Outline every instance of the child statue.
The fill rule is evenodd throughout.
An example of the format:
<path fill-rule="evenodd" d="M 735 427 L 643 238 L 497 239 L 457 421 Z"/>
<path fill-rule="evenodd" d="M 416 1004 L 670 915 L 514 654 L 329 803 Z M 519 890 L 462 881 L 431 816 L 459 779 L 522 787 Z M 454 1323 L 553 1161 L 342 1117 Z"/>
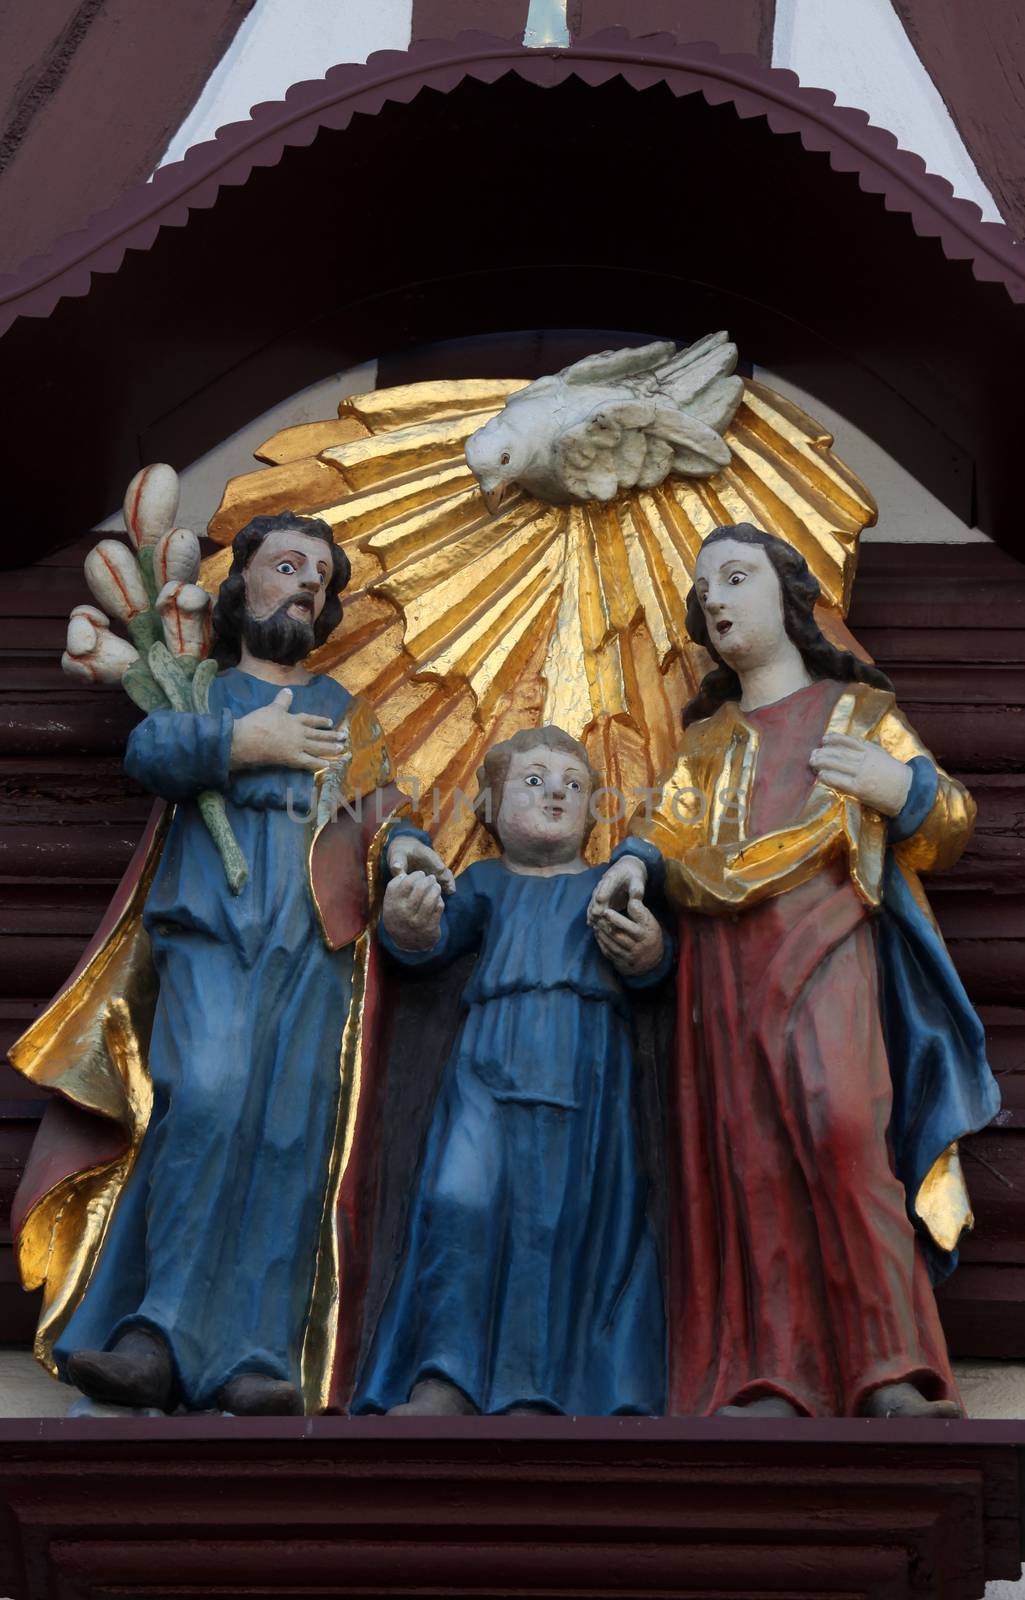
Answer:
<path fill-rule="evenodd" d="M 660 1413 L 665 1395 L 664 1312 L 660 1269 L 634 1125 L 633 1066 L 627 988 L 654 986 L 669 970 L 672 952 L 658 920 L 636 895 L 622 916 L 612 910 L 597 935 L 587 924 L 588 902 L 605 868 L 587 866 L 581 852 L 594 821 L 590 802 L 597 780 L 583 745 L 555 726 L 522 731 L 488 751 L 477 778 L 502 856 L 470 865 L 446 900 L 435 877 L 407 871 L 426 836 L 401 827 L 391 835 L 380 939 L 393 958 L 407 968 L 437 968 L 472 950 L 480 953 L 464 994 L 465 1020 L 441 1082 L 410 1215 L 406 1248 L 357 1385 L 352 1411 L 445 1415 L 534 1411 L 599 1415 Z M 653 846 L 641 849 L 656 888 L 662 862 Z"/>
<path fill-rule="evenodd" d="M 622 894 L 642 892 L 651 843 L 663 853 L 666 896 L 681 915 L 677 1055 L 669 1164 L 677 1229 L 668 1265 L 670 1412 L 697 1414 L 959 1416 L 960 1410 L 929 1278 L 952 1270 L 960 1231 L 971 1221 L 955 1141 L 991 1120 L 1000 1099 L 984 1054 L 984 1037 L 929 913 L 916 874 L 950 866 L 970 835 L 975 808 L 962 786 L 939 769 L 898 710 L 886 676 L 826 641 L 813 615 L 819 587 L 797 550 L 748 524 L 713 531 L 701 548 L 687 610 L 688 629 L 715 664 L 684 713 L 684 746 L 656 807 L 633 821 L 639 860 L 625 852 L 599 885 L 591 913 L 601 918 Z"/>

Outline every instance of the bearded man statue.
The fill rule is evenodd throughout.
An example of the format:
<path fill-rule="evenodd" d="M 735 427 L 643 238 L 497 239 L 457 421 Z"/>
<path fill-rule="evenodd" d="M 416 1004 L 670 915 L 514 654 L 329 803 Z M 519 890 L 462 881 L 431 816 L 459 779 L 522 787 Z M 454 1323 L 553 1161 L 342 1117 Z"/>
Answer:
<path fill-rule="evenodd" d="M 327 1378 L 309 1372 L 314 1298 L 337 1307 L 338 1294 L 321 1280 L 333 1257 L 324 1222 L 338 1202 L 339 1161 L 367 1004 L 368 857 L 375 835 L 402 803 L 376 718 L 335 680 L 308 672 L 301 663 L 338 625 L 350 565 L 324 522 L 288 513 L 256 517 L 234 537 L 232 565 L 214 610 L 215 654 L 223 669 L 211 684 L 207 713 L 154 710 L 131 732 L 125 762 L 128 774 L 173 808 L 162 844 L 155 835 L 77 973 L 12 1053 L 22 1071 L 62 1092 L 48 1114 L 19 1194 L 18 1215 L 27 1244 L 21 1258 L 44 1254 L 46 1297 L 36 1355 L 95 1402 L 161 1410 L 214 1408 L 235 1414 L 294 1413 L 324 1404 Z M 197 799 L 210 789 L 219 792 L 249 870 L 242 891 L 233 894 Z M 133 1049 L 151 1086 L 151 1108 L 136 1133 L 89 1085 L 118 1078 L 129 1100 Z M 324 817 L 322 778 L 328 774 L 345 809 Z M 336 1329 L 320 1330 L 321 1366 L 331 1360 Z M 90 1186 L 96 1168 L 107 1175 L 100 1190 Z"/>

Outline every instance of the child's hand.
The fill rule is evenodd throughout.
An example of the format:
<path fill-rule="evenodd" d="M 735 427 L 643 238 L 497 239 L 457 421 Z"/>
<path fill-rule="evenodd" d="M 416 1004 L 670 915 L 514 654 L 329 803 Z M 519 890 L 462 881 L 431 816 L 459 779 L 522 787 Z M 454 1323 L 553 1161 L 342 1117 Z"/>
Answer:
<path fill-rule="evenodd" d="M 386 931 L 399 948 L 410 951 L 426 951 L 432 949 L 438 940 L 443 909 L 443 893 L 440 884 L 433 876 L 418 871 L 393 878 L 387 887 L 383 901 L 382 918 Z"/>
<path fill-rule="evenodd" d="M 664 935 L 659 922 L 643 903 L 631 898 L 627 917 L 609 908 L 596 914 L 591 922 L 596 940 L 602 952 L 619 973 L 628 977 L 641 977 L 654 969 L 662 959 L 664 950 Z"/>
<path fill-rule="evenodd" d="M 597 884 L 590 901 L 587 914 L 589 924 L 596 928 L 614 906 L 633 917 L 638 910 L 642 909 L 647 879 L 647 868 L 637 855 L 624 855 L 617 861 L 611 864 Z"/>

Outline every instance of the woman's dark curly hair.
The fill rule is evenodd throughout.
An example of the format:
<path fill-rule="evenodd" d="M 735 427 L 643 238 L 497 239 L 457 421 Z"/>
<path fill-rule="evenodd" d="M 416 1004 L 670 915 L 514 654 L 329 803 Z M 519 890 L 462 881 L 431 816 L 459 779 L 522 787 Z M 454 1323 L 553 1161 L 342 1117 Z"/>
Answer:
<path fill-rule="evenodd" d="M 787 542 L 746 523 L 718 527 L 707 536 L 702 546 L 729 540 L 762 548 L 780 581 L 785 631 L 798 649 L 812 678 L 860 682 L 893 692 L 890 679 L 877 668 L 832 645 L 823 634 L 813 613 L 821 589 L 802 555 Z M 687 597 L 686 624 L 690 638 L 708 652 L 717 665 L 703 677 L 698 692 L 682 711 L 683 728 L 712 715 L 724 702 L 741 699 L 741 685 L 737 673 L 724 662 L 712 643 L 696 587 L 692 587 Z"/>
<path fill-rule="evenodd" d="M 330 547 L 332 554 L 332 574 L 327 585 L 324 607 L 313 626 L 315 647 L 324 642 L 340 623 L 342 610 L 340 595 L 350 581 L 351 569 L 346 553 L 335 543 L 330 526 L 321 519 L 285 511 L 274 515 L 259 515 L 251 519 L 235 536 L 232 542 L 232 565 L 220 588 L 212 614 L 213 638 L 212 654 L 221 667 L 235 666 L 240 659 L 245 600 L 244 572 L 254 554 L 271 532 L 294 530 L 311 537 L 322 538 Z"/>

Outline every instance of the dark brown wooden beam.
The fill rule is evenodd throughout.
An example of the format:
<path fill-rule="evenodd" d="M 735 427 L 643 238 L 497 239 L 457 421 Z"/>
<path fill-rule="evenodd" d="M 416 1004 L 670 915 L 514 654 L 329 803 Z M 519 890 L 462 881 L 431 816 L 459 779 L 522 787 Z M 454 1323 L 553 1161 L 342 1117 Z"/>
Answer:
<path fill-rule="evenodd" d="M 625 27 L 632 36 L 640 38 L 650 35 L 668 34 L 681 43 L 713 42 L 725 53 L 743 53 L 755 56 L 765 65 L 771 65 L 775 0 L 726 0 L 628 0 L 579 0 L 580 21 L 579 34 L 583 37 L 617 25 Z"/>
<path fill-rule="evenodd" d="M 254 0 L 203 0 L 203 4 L 169 4 L 164 0 L 46 0 L 28 5 L 9 0 L 0 10 L 0 252 L 0 271 L 11 271 L 116 201 L 128 186 L 147 179 L 245 17 Z"/>
<path fill-rule="evenodd" d="M 0 1422 L 0 1590 L 18 1600 L 184 1596 L 522 1595 L 747 1600 L 773 1595 L 798 1600 L 980 1600 L 988 1579 L 1017 1577 L 1021 1564 L 1020 1428 L 1012 1423 L 859 1422 L 524 1418 L 338 1420 L 203 1418 L 171 1420 Z"/>
<path fill-rule="evenodd" d="M 411 38 L 413 43 L 435 39 L 449 39 L 464 31 L 479 31 L 510 39 L 523 39 L 530 0 L 413 0 Z"/>
<path fill-rule="evenodd" d="M 1025 120 L 1025 10 L 1004 0 L 972 0 L 972 4 L 937 4 L 935 0 L 892 0 L 896 10 L 922 62 L 942 96 L 982 178 L 1004 217 L 1021 238 L 1025 233 L 1025 167 L 1022 162 L 1022 127 Z"/>

